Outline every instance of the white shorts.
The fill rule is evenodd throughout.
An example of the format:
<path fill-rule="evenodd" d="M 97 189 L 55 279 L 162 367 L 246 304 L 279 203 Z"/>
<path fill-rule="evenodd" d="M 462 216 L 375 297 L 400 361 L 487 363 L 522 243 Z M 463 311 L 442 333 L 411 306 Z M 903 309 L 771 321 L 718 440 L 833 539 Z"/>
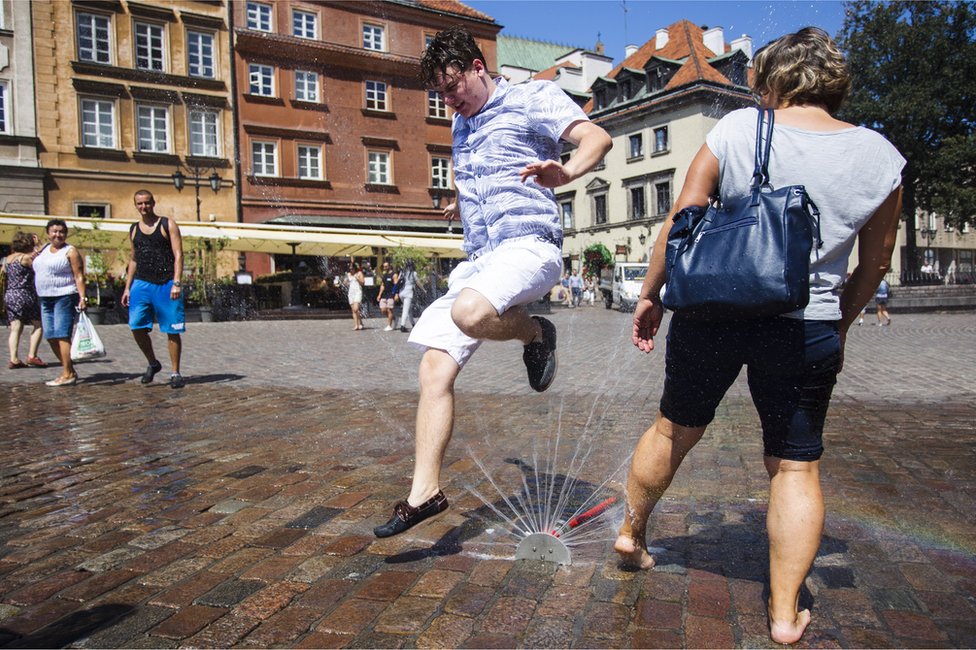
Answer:
<path fill-rule="evenodd" d="M 452 272 L 448 281 L 448 292 L 425 309 L 409 336 L 409 342 L 424 348 L 444 350 L 462 367 L 482 342 L 463 333 L 456 325 L 451 315 L 453 305 L 462 289 L 469 288 L 484 296 L 500 315 L 513 306 L 528 304 L 544 296 L 560 280 L 563 265 L 560 248 L 533 236 L 514 239 L 475 259 L 462 262 Z"/>

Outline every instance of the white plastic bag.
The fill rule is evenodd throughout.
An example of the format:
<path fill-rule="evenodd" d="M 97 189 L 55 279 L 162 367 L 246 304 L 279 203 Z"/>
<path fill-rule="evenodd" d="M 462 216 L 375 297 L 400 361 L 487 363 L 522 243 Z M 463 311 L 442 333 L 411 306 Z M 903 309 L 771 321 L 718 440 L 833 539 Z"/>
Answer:
<path fill-rule="evenodd" d="M 94 327 L 84 311 L 81 311 L 73 333 L 70 350 L 71 360 L 76 361 L 93 359 L 105 356 L 106 352 L 103 344 L 96 332 Z"/>

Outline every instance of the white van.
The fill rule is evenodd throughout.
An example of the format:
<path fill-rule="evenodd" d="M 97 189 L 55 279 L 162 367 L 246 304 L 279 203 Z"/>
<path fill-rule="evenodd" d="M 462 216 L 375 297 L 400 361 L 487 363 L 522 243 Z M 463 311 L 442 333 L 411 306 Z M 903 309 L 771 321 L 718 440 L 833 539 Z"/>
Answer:
<path fill-rule="evenodd" d="M 601 272 L 600 287 L 607 309 L 612 309 L 615 303 L 622 310 L 634 310 L 646 275 L 648 264 L 643 262 L 619 262 L 611 266 L 604 268 Z"/>

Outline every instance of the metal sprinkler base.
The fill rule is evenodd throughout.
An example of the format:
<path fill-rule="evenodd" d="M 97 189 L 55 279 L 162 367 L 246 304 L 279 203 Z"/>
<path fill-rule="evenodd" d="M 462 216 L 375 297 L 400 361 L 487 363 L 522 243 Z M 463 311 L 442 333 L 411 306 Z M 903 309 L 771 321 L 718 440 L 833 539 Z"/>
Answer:
<path fill-rule="evenodd" d="M 560 565 L 571 565 L 571 555 L 569 549 L 559 538 L 549 533 L 532 533 L 525 537 L 518 545 L 515 557 L 516 559 L 537 560 L 556 563 Z"/>

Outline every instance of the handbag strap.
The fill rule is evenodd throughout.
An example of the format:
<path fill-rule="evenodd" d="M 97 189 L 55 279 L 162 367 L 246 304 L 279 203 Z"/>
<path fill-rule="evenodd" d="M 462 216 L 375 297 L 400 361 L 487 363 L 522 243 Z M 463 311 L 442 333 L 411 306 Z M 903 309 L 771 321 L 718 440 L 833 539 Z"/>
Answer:
<path fill-rule="evenodd" d="M 768 109 L 759 109 L 757 120 L 755 152 L 755 165 L 752 180 L 752 187 L 754 191 L 769 186 L 769 174 L 768 170 L 774 122 L 774 110 Z M 766 126 L 764 134 L 764 123 Z"/>

